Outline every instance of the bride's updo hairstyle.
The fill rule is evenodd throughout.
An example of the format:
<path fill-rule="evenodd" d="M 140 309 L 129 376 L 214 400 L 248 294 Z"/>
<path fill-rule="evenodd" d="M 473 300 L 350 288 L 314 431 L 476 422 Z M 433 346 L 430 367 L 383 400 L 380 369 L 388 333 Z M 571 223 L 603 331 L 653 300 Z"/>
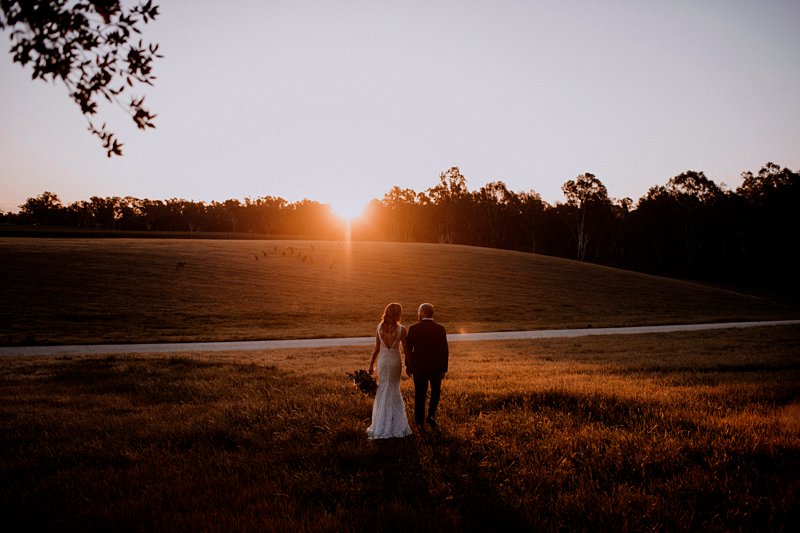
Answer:
<path fill-rule="evenodd" d="M 380 326 L 382 332 L 394 332 L 400 321 L 402 313 L 402 306 L 398 303 L 390 303 L 385 308 Z"/>

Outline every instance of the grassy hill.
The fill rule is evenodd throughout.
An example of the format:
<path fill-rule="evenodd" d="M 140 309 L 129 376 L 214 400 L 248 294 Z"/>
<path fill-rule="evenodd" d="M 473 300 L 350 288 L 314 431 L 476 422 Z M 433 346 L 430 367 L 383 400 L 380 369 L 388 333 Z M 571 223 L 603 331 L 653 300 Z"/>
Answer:
<path fill-rule="evenodd" d="M 452 245 L 386 243 L 234 240 L 0 238 L 0 344 L 175 341 L 357 336 L 370 335 L 385 305 L 393 300 L 404 304 L 406 324 L 413 321 L 418 304 L 427 300 L 437 305 L 437 318 L 452 332 L 617 326 L 795 318 L 797 311 L 761 300 L 708 287 L 540 255 Z"/>

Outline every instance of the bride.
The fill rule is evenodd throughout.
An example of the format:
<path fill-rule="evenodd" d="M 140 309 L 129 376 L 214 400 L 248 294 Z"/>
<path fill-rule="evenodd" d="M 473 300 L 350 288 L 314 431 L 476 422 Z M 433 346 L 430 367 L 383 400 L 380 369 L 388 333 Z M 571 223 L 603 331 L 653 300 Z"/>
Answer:
<path fill-rule="evenodd" d="M 369 367 L 369 373 L 373 374 L 375 361 L 378 360 L 378 386 L 373 406 L 371 424 L 366 433 L 370 439 L 378 439 L 409 436 L 411 432 L 400 388 L 402 369 L 402 360 L 400 350 L 400 344 L 405 348 L 407 329 L 400 324 L 402 309 L 399 303 L 390 303 L 385 309 L 382 320 L 377 329 L 375 345 Z"/>

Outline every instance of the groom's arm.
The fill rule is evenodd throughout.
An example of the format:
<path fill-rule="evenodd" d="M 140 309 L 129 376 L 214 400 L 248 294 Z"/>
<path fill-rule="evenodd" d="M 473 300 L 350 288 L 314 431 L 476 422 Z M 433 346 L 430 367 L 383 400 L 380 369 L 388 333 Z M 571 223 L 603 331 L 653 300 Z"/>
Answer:
<path fill-rule="evenodd" d="M 410 376 L 413 375 L 413 361 L 414 341 L 412 331 L 410 327 L 403 343 L 404 352 L 405 358 L 406 374 Z"/>
<path fill-rule="evenodd" d="M 408 355 L 409 353 L 408 336 L 408 332 L 404 327 L 401 334 L 401 343 L 404 356 L 404 360 L 407 366 Z"/>
<path fill-rule="evenodd" d="M 448 372 L 449 362 L 449 348 L 447 338 L 446 331 L 444 327 L 442 327 L 441 332 L 441 336 L 440 343 L 441 341 L 440 353 L 442 357 L 442 376 Z"/>

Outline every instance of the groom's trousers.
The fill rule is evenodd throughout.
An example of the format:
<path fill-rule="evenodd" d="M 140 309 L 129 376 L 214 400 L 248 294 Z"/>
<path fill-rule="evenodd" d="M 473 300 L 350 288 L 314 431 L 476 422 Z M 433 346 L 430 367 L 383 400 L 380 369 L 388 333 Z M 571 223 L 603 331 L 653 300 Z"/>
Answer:
<path fill-rule="evenodd" d="M 425 409 L 428 387 L 429 383 L 431 389 L 429 406 L 428 407 L 428 418 L 434 418 L 440 400 L 442 379 L 440 375 L 429 375 L 413 374 L 415 390 L 415 422 L 419 425 L 423 424 L 425 417 Z"/>

